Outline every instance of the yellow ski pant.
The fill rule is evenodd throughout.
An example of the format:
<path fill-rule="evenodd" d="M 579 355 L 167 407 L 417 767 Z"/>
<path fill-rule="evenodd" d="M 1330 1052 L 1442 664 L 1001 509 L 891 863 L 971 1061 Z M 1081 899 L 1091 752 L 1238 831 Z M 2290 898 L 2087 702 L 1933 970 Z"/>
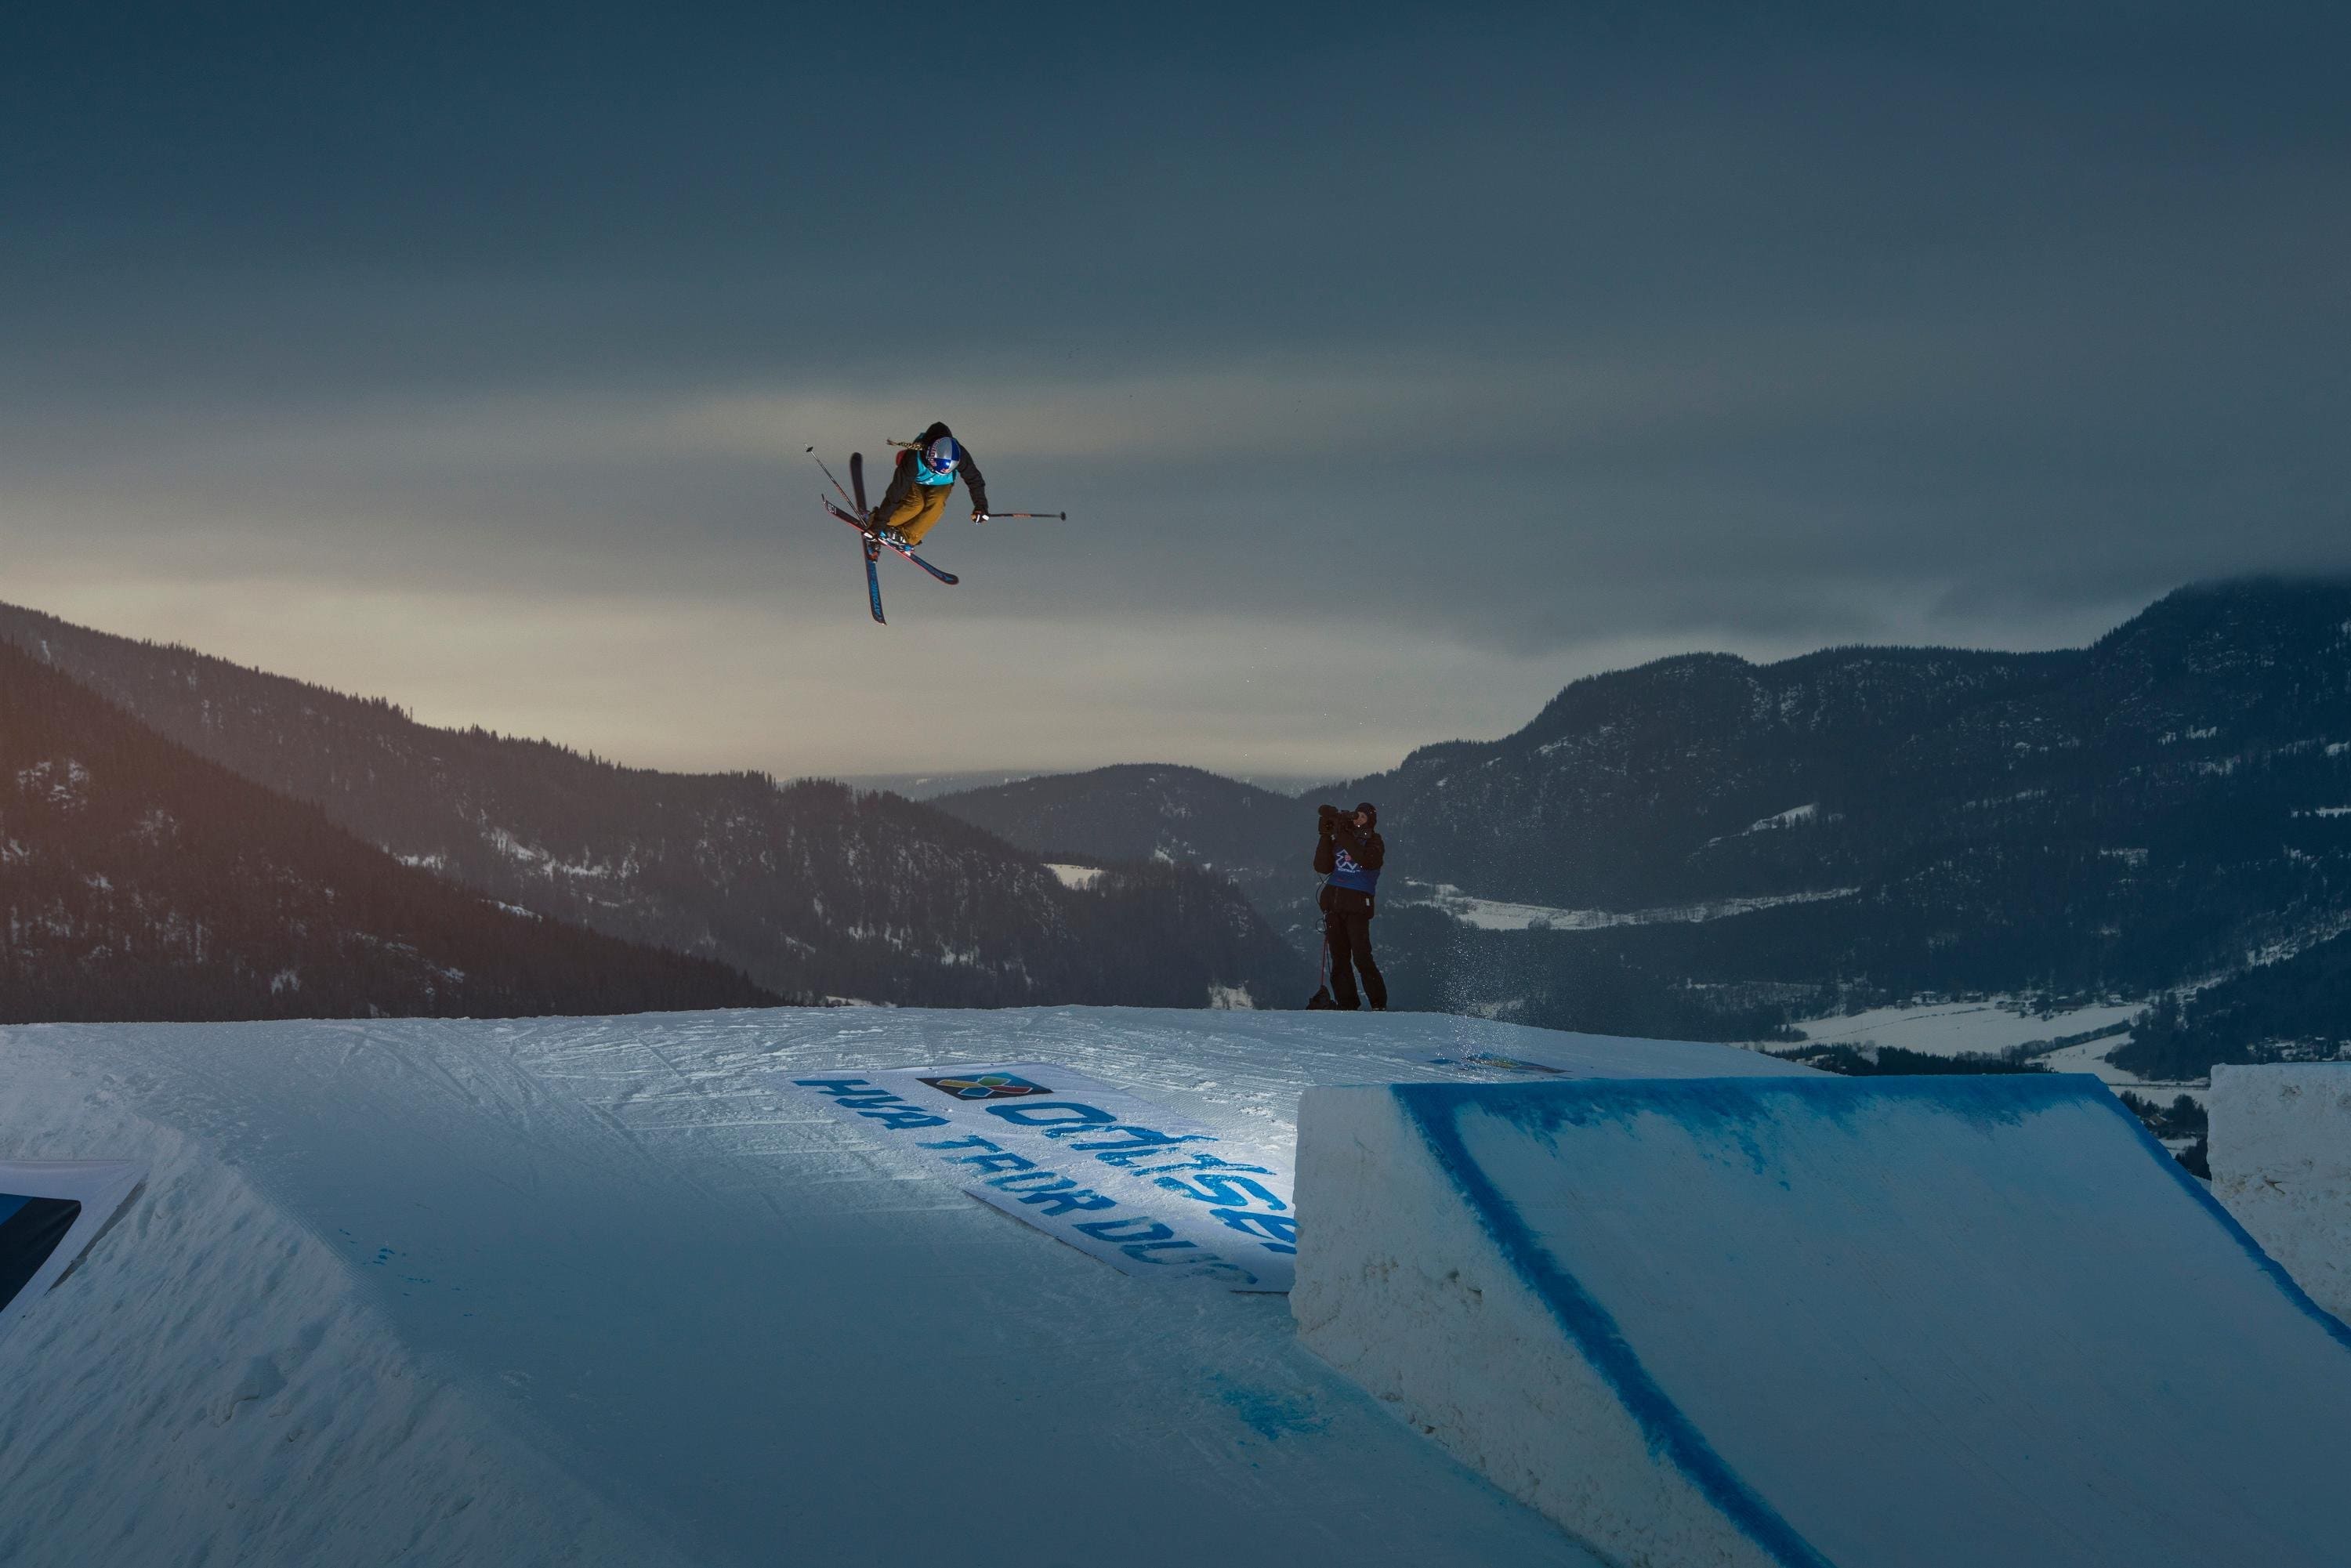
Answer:
<path fill-rule="evenodd" d="M 918 543 L 944 515 L 953 486 L 908 485 L 903 497 L 887 496 L 875 508 L 871 518 L 877 525 L 897 528 L 911 544 Z"/>

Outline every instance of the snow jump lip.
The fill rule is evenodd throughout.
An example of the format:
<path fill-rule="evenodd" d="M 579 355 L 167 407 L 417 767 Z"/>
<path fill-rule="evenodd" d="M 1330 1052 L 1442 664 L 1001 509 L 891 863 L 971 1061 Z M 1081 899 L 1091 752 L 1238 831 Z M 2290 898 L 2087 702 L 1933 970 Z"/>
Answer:
<path fill-rule="evenodd" d="M 2351 1435 L 2351 1330 L 2317 1308 L 2095 1080 L 2021 1075 L 1923 1079 L 1760 1078 L 1405 1085 L 1310 1092 L 1301 1108 L 1298 1190 L 1304 1224 L 1293 1308 L 1306 1343 L 1491 1478 L 1604 1551 L 1635 1560 L 1802 1564 L 2334 1562 L 2351 1514 L 2311 1455 L 2336 1451 Z M 2183 1498 L 2182 1473 L 2210 1493 Z"/>
<path fill-rule="evenodd" d="M 64 1279 L 126 1207 L 147 1174 L 143 1164 L 117 1160 L 0 1160 L 0 1334 L 5 1334 L 14 1309 L 38 1298 Z"/>

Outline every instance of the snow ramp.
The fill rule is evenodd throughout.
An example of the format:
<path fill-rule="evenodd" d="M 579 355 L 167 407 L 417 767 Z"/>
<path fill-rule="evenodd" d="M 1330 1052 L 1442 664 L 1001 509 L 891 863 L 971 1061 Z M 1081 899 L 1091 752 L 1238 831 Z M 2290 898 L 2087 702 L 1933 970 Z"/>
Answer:
<path fill-rule="evenodd" d="M 2077 1076 L 1771 1078 L 1419 1084 L 1309 1090 L 1301 1103 L 1297 1193 L 1302 1229 L 1292 1306 L 1304 1342 L 1430 1437 L 1609 1557 L 1632 1564 L 1965 1565 L 2341 1564 L 2351 1518 L 2337 1467 L 2351 1439 L 2351 1330 L 2316 1307 L 2095 1081 Z"/>

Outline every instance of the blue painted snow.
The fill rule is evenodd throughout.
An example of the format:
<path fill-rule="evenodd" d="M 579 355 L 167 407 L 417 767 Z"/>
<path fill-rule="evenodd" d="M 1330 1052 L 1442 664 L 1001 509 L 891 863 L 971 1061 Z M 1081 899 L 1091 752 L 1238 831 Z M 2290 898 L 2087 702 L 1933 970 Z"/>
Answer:
<path fill-rule="evenodd" d="M 1570 1276 L 1540 1243 L 1514 1204 L 1498 1189 L 1463 1145 L 1458 1113 L 1470 1104 L 1509 1119 L 1528 1131 L 1546 1135 L 1560 1124 L 1606 1113 L 1601 1101 L 1579 1092 L 1577 1081 L 1558 1083 L 1493 1085 L 1396 1085 L 1392 1091 L 1443 1170 L 1469 1205 L 1486 1233 L 1588 1361 L 1599 1371 L 1639 1427 L 1652 1454 L 1668 1459 L 1751 1541 L 1787 1568 L 1834 1568 L 1728 1464 L 1652 1377 L 1610 1313 Z M 1667 1087 L 1645 1082 L 1610 1084 L 1612 1090 Z"/>
<path fill-rule="evenodd" d="M 1284 1391 L 1217 1375 L 1209 1378 L 1218 1398 L 1252 1431 L 1269 1441 L 1317 1435 L 1326 1430 L 1332 1422 L 1304 1393 Z"/>
<path fill-rule="evenodd" d="M 1900 1079 L 1809 1077 L 1394 1085 L 1390 1092 L 1479 1229 L 1621 1402 L 1649 1446 L 1775 1563 L 2189 1562 L 2217 1549 L 2245 1561 L 2330 1563 L 2351 1517 L 2315 1457 L 2351 1442 L 2351 1330 L 2317 1307 L 2102 1085 L 2088 1078 L 2038 1074 Z M 2215 1490 L 2191 1501 L 2171 1479 L 2179 1472 Z"/>

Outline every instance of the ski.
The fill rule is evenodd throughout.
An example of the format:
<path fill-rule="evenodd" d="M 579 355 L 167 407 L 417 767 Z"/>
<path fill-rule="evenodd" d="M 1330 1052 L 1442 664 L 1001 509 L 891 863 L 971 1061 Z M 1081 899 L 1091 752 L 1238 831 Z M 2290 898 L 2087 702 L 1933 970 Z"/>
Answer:
<path fill-rule="evenodd" d="M 922 568 L 935 579 L 946 584 L 954 585 L 959 582 L 959 577 L 929 562 L 910 549 L 883 538 L 874 533 L 862 522 L 826 498 L 820 497 L 831 516 L 856 529 L 876 549 L 885 546 Z"/>
<path fill-rule="evenodd" d="M 837 490 L 856 507 L 854 512 L 847 511 L 825 496 L 819 497 L 829 513 L 860 532 L 872 618 L 878 623 L 887 624 L 881 595 L 877 566 L 881 549 L 885 544 L 942 582 L 952 586 L 959 582 L 959 578 L 928 562 L 910 549 L 882 538 L 870 524 L 870 510 L 866 502 L 862 453 L 852 453 L 850 461 L 851 487 L 845 490 L 819 459 L 815 460 Z"/>
<path fill-rule="evenodd" d="M 956 585 L 960 580 L 957 575 L 945 570 L 909 550 L 901 549 L 900 553 L 927 572 L 936 580 L 946 585 Z"/>

